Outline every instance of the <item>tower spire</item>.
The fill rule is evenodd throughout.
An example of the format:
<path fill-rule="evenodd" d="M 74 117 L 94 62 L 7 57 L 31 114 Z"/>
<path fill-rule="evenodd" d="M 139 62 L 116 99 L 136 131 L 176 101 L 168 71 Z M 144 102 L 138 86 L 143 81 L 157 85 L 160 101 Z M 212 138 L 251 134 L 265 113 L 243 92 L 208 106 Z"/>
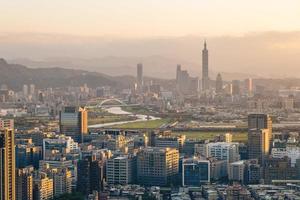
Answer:
<path fill-rule="evenodd" d="M 207 48 L 206 38 L 204 41 L 204 49 L 208 49 Z"/>

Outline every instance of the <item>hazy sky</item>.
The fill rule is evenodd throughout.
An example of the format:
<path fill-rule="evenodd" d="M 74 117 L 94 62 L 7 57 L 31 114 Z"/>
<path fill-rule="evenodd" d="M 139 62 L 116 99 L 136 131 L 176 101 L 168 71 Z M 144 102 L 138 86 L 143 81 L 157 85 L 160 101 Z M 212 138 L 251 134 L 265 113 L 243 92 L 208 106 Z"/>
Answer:
<path fill-rule="evenodd" d="M 76 35 L 109 36 L 138 37 L 161 36 L 204 35 L 210 36 L 215 35 L 238 35 L 249 32 L 274 31 L 294 31 L 300 29 L 300 0 L 1 0 L 0 5 L 0 32 L 9 33 L 27 32 L 72 34 Z"/>

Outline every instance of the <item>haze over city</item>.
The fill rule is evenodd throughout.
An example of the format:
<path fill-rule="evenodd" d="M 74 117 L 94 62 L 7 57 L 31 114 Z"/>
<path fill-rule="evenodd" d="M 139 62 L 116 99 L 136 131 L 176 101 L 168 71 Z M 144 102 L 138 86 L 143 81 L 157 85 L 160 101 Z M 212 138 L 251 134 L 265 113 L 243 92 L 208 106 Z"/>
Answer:
<path fill-rule="evenodd" d="M 252 77 L 284 78 L 289 77 L 300 77 L 298 70 L 299 65 L 300 43 L 299 1 L 295 0 L 283 1 L 278 0 L 272 1 L 250 1 L 242 2 L 237 0 L 221 1 L 207 1 L 192 0 L 188 1 L 168 0 L 162 2 L 157 0 L 105 1 L 91 0 L 87 1 L 75 0 L 71 2 L 55 0 L 50 2 L 34 0 L 24 1 L 2 1 L 0 9 L 0 55 L 14 63 L 24 64 L 30 67 L 55 67 L 78 68 L 105 73 L 112 75 L 135 75 L 134 67 L 137 62 L 144 62 L 145 75 L 155 77 L 171 79 L 175 76 L 175 65 L 179 63 L 185 66 L 193 76 L 201 76 L 201 49 L 205 38 L 210 46 L 211 66 L 210 70 L 215 74 L 219 72 L 232 73 L 239 73 L 235 77 L 246 77 L 239 75 L 242 73 Z M 164 72 L 158 73 L 163 66 Z"/>
<path fill-rule="evenodd" d="M 0 200 L 296 200 L 300 198 L 300 0 L 135 0 L 11 0 L 0 3 Z"/>

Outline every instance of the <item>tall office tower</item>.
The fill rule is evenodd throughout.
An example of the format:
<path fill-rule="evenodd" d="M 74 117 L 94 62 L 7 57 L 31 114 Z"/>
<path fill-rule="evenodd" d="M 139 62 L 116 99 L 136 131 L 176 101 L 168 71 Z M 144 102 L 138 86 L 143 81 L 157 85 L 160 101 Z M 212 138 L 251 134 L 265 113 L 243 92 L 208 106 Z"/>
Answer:
<path fill-rule="evenodd" d="M 181 71 L 181 65 L 179 64 L 177 65 L 176 74 L 176 80 L 177 86 L 180 82 L 180 77 L 181 73 L 180 75 Z"/>
<path fill-rule="evenodd" d="M 202 51 L 202 90 L 205 91 L 209 89 L 210 88 L 209 85 L 209 77 L 208 60 L 208 53 L 206 41 L 204 43 L 204 49 Z"/>
<path fill-rule="evenodd" d="M 23 93 L 24 97 L 27 97 L 29 93 L 28 89 L 29 91 L 28 86 L 29 85 L 24 84 L 23 87 Z"/>
<path fill-rule="evenodd" d="M 232 95 L 237 96 L 235 95 L 240 95 L 241 91 L 240 85 L 240 81 L 238 80 L 233 80 L 232 83 Z"/>
<path fill-rule="evenodd" d="M 252 78 L 247 78 L 249 79 L 245 79 L 244 84 L 245 86 L 245 90 L 248 96 L 252 96 L 253 92 L 253 85 Z"/>
<path fill-rule="evenodd" d="M 83 141 L 83 136 L 88 133 L 88 123 L 87 121 L 88 117 L 88 113 L 86 109 L 81 107 L 75 107 L 71 106 L 73 107 L 64 107 L 62 111 L 60 113 L 60 132 L 65 135 L 70 136 L 74 139 L 75 142 L 82 143 Z"/>
<path fill-rule="evenodd" d="M 143 83 L 144 85 L 143 80 L 143 67 L 142 63 L 138 63 L 140 64 L 137 64 L 137 88 L 138 92 L 142 92 L 143 88 Z"/>
<path fill-rule="evenodd" d="M 16 200 L 33 200 L 33 175 L 34 169 L 32 166 L 28 166 L 28 167 L 16 170 Z"/>
<path fill-rule="evenodd" d="M 194 157 L 194 158 L 185 159 L 183 160 L 182 169 L 182 185 L 185 186 L 195 186 L 197 187 L 203 184 L 209 183 L 210 181 L 210 161 L 208 160 L 202 160 L 198 158 Z"/>
<path fill-rule="evenodd" d="M 0 199 L 3 200 L 14 200 L 16 199 L 15 186 L 15 152 L 14 135 L 14 131 L 11 129 L 3 129 L 5 130 L 0 130 Z"/>
<path fill-rule="evenodd" d="M 265 114 L 250 114 L 248 117 L 248 130 L 255 129 L 269 129 L 272 134 L 272 121 L 270 116 Z"/>
<path fill-rule="evenodd" d="M 29 93 L 30 95 L 34 95 L 35 93 L 35 85 L 34 84 L 30 84 L 29 89 Z"/>
<path fill-rule="evenodd" d="M 270 143 L 268 144 L 269 148 L 271 148 L 272 140 L 272 121 L 270 116 L 265 114 L 250 114 L 248 117 L 248 130 L 257 129 L 257 130 L 264 129 L 268 129 L 269 133 L 268 134 L 269 140 L 267 141 L 266 142 Z M 249 137 L 249 134 L 248 135 Z"/>
<path fill-rule="evenodd" d="M 219 94 L 223 92 L 223 84 L 222 77 L 220 73 L 219 72 L 216 78 L 216 93 Z"/>
<path fill-rule="evenodd" d="M 78 176 L 77 185 L 77 191 L 81 192 L 82 194 L 87 195 L 92 193 L 92 191 L 96 191 L 100 192 L 102 190 L 103 184 L 103 172 L 104 170 L 102 161 L 98 160 L 93 156 L 86 156 L 86 157 L 79 161 L 77 167 L 77 178 Z"/>
<path fill-rule="evenodd" d="M 237 143 L 218 142 L 214 143 L 210 143 L 206 144 L 206 157 L 213 157 L 219 160 L 225 160 L 229 163 L 231 163 L 239 160 L 240 159 L 238 146 L 240 145 Z"/>
<path fill-rule="evenodd" d="M 149 147 L 143 149 L 138 153 L 137 158 L 137 177 L 140 184 L 145 185 L 151 185 L 164 186 L 168 185 L 173 182 L 177 175 L 179 170 L 179 154 L 178 150 L 174 149 L 168 148 Z"/>
<path fill-rule="evenodd" d="M 49 200 L 53 199 L 54 194 L 53 183 L 53 179 L 49 178 L 46 173 L 44 173 L 40 172 L 34 179 L 34 193 L 33 191 L 34 200 Z"/>
<path fill-rule="evenodd" d="M 136 169 L 135 170 L 136 162 L 136 158 L 131 156 L 125 155 L 123 156 L 118 156 L 107 160 L 106 169 L 106 177 L 108 184 L 119 184 L 126 185 L 134 182 L 135 181 L 135 177 Z"/>
<path fill-rule="evenodd" d="M 270 147 L 270 141 L 269 137 L 270 131 L 267 129 L 250 129 L 248 132 L 248 158 L 251 159 L 258 159 L 260 164 L 264 164 L 265 162 L 266 157 L 269 155 Z"/>

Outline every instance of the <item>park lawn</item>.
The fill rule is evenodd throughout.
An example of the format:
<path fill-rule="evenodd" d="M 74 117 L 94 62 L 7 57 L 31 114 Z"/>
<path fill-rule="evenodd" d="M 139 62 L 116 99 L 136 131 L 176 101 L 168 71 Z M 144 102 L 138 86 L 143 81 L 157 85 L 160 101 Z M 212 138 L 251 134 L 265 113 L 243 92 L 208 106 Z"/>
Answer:
<path fill-rule="evenodd" d="M 89 118 L 88 120 L 88 124 L 91 125 L 107 123 L 123 121 L 128 121 L 137 119 L 136 118 L 131 116 L 125 115 L 108 115 L 110 116 L 106 116 L 94 118 Z"/>
<path fill-rule="evenodd" d="M 146 128 L 150 128 L 148 129 L 154 128 L 152 129 L 158 128 L 164 124 L 169 123 L 170 123 L 170 120 L 168 119 L 158 119 L 156 120 L 152 120 L 137 122 L 132 122 L 124 124 L 118 125 L 113 126 L 112 128 L 127 129 L 133 129 Z"/>
<path fill-rule="evenodd" d="M 214 139 L 214 137 L 218 135 L 224 134 L 226 133 L 210 132 L 200 132 L 192 131 L 189 131 L 185 132 L 173 132 L 174 135 L 187 135 L 185 136 L 189 139 L 197 139 L 201 140 Z M 246 142 L 247 140 L 247 133 L 233 133 L 233 142 Z"/>

